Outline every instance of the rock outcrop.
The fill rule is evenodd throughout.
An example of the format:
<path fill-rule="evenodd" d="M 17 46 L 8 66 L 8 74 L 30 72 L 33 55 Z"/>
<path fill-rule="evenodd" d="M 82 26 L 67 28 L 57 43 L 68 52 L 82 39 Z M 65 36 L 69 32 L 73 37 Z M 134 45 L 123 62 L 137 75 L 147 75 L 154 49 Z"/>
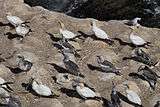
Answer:
<path fill-rule="evenodd" d="M 144 84 L 140 84 L 142 80 L 138 79 L 136 80 L 128 76 L 130 72 L 136 72 L 141 63 L 136 62 L 132 60 L 121 60 L 125 57 L 130 55 L 133 50 L 133 48 L 124 43 L 126 42 L 130 43 L 129 39 L 129 35 L 131 31 L 130 27 L 124 24 L 123 21 L 112 20 L 107 22 L 101 21 L 96 20 L 97 25 L 104 30 L 109 34 L 111 38 L 118 38 L 123 41 L 119 41 L 115 40 L 115 44 L 111 46 L 102 41 L 98 40 L 94 40 L 94 37 L 89 37 L 91 28 L 90 23 L 91 18 L 84 19 L 80 19 L 71 17 L 61 13 L 50 11 L 38 6 L 31 7 L 24 3 L 23 0 L 2 0 L 0 3 L 0 7 L 1 11 L 0 16 L 0 21 L 6 24 L 6 13 L 10 12 L 14 15 L 18 16 L 22 19 L 30 22 L 28 24 L 32 30 L 29 35 L 24 38 L 23 43 L 19 43 L 19 42 L 15 37 L 10 38 L 9 35 L 4 35 L 8 32 L 15 33 L 15 29 L 11 29 L 7 26 L 0 26 L 0 58 L 4 58 L 6 60 L 1 62 L 0 69 L 0 76 L 8 81 L 12 81 L 15 83 L 11 86 L 15 92 L 12 94 L 17 94 L 20 98 L 23 107 L 84 107 L 102 107 L 101 103 L 96 101 L 92 104 L 88 104 L 93 100 L 80 103 L 80 98 L 74 95 L 60 92 L 60 96 L 56 99 L 50 98 L 42 98 L 37 97 L 33 94 L 29 93 L 24 93 L 25 89 L 21 83 L 27 83 L 30 77 L 35 77 L 42 81 L 42 83 L 47 85 L 53 90 L 59 90 L 59 85 L 55 83 L 52 77 L 56 75 L 58 72 L 54 67 L 46 63 L 54 62 L 61 60 L 56 56 L 59 56 L 58 50 L 53 46 L 54 39 L 48 33 L 54 34 L 55 33 L 59 33 L 60 26 L 58 22 L 60 20 L 65 24 L 66 28 L 72 31 L 77 34 L 79 34 L 78 31 L 84 32 L 82 39 L 75 39 L 79 45 L 74 44 L 82 50 L 80 52 L 81 58 L 75 59 L 80 68 L 80 70 L 85 76 L 85 81 L 105 98 L 110 100 L 110 96 L 112 85 L 112 80 L 117 85 L 121 84 L 126 81 L 134 81 L 131 87 L 135 85 L 137 87 L 133 89 L 136 90 L 140 96 L 142 103 L 145 107 L 149 107 L 150 101 L 155 94 L 160 93 L 160 85 L 158 81 L 155 91 L 150 91 Z M 133 32 L 139 35 L 147 41 L 151 42 L 153 47 L 148 47 L 147 52 L 157 59 L 159 60 L 160 54 L 160 36 L 160 30 L 156 28 L 149 28 L 141 26 Z M 112 62 L 116 67 L 121 68 L 122 76 L 111 75 L 111 76 L 98 71 L 89 69 L 87 64 L 91 64 L 96 65 L 96 59 L 95 59 L 97 55 L 101 55 L 106 59 Z M 9 62 L 13 62 L 12 58 L 17 54 L 21 54 L 25 56 L 24 57 L 33 62 L 33 66 L 29 72 L 25 73 L 24 72 L 20 73 L 11 72 L 6 66 L 13 66 Z M 154 70 L 158 73 L 159 66 Z"/>

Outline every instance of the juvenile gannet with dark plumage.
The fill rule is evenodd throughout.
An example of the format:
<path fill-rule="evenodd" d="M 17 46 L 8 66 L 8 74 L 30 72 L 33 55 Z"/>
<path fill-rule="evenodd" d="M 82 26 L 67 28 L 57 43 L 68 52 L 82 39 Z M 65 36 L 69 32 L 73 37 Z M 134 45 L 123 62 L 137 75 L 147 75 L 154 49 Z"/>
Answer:
<path fill-rule="evenodd" d="M 152 89 L 155 90 L 156 84 L 159 77 L 160 79 L 160 76 L 159 76 L 151 69 L 147 66 L 140 66 L 137 73 L 143 77 L 143 79 L 145 79 L 149 84 Z"/>
<path fill-rule="evenodd" d="M 68 52 L 73 54 L 77 57 L 81 57 L 80 56 L 73 45 L 71 45 L 65 37 L 62 37 L 62 40 L 58 41 L 59 42 L 54 44 L 58 44 L 62 49 L 67 50 L 68 50 Z"/>
<path fill-rule="evenodd" d="M 134 52 L 131 57 L 135 59 L 137 61 L 145 64 L 151 66 L 157 66 L 155 65 L 159 62 L 155 60 L 155 62 L 151 57 L 151 56 L 140 48 L 136 48 L 134 51 Z"/>
<path fill-rule="evenodd" d="M 121 101 L 117 91 L 116 90 L 115 85 L 112 81 L 112 86 L 113 84 L 112 88 L 111 97 L 111 101 L 114 106 L 115 107 L 121 107 Z"/>
<path fill-rule="evenodd" d="M 103 61 L 101 56 L 97 56 L 97 62 L 99 66 L 102 70 L 102 71 L 110 73 L 108 72 L 110 72 L 114 73 L 118 75 L 121 75 L 120 70 L 121 69 L 118 69 L 110 62 L 106 60 Z"/>
<path fill-rule="evenodd" d="M 60 21 L 57 22 L 60 24 L 61 28 L 58 30 L 60 30 L 60 34 L 61 34 L 67 39 L 72 39 L 76 37 L 77 36 L 79 36 L 70 31 L 66 29 L 65 28 L 64 24 Z"/>
<path fill-rule="evenodd" d="M 69 56 L 62 52 L 62 53 L 64 56 L 63 62 L 67 71 L 72 74 L 77 76 L 81 76 L 83 77 L 85 76 L 81 74 L 80 71 L 79 66 L 74 62 L 69 59 Z"/>
<path fill-rule="evenodd" d="M 109 42 L 107 43 L 112 44 L 114 41 L 110 39 L 109 35 L 103 30 L 96 26 L 96 23 L 93 19 L 91 23 L 92 29 L 92 30 L 97 38 L 99 39 L 106 40 L 106 42 Z"/>
<path fill-rule="evenodd" d="M 27 72 L 28 71 L 30 70 L 33 64 L 31 64 L 33 63 L 29 61 L 24 58 L 24 56 L 20 55 L 18 55 L 16 60 L 17 62 L 17 67 L 23 71 Z"/>

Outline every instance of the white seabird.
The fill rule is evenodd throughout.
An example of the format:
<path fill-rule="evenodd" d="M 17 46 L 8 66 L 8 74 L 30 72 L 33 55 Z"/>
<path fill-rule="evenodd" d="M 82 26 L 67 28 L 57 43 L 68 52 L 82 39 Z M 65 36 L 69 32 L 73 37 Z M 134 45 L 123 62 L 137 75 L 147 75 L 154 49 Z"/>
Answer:
<path fill-rule="evenodd" d="M 132 33 L 131 31 L 129 38 L 132 44 L 134 44 L 136 46 L 144 46 L 150 44 L 150 42 L 146 42 L 144 39 L 137 35 L 133 34 L 133 30 L 135 29 L 130 28 L 132 29 Z"/>
<path fill-rule="evenodd" d="M 83 98 L 85 99 L 89 98 L 93 98 L 98 97 L 100 96 L 96 94 L 98 93 L 96 93 L 92 90 L 89 88 L 84 86 L 84 83 L 78 83 L 76 87 L 76 90 L 79 95 Z"/>
<path fill-rule="evenodd" d="M 92 29 L 92 30 L 97 38 L 100 39 L 108 41 L 107 40 L 109 41 L 107 42 L 111 41 L 109 42 L 113 42 L 113 40 L 111 40 L 108 34 L 103 30 L 96 26 L 96 23 L 93 19 L 91 23 Z"/>
<path fill-rule="evenodd" d="M 17 35 L 20 35 L 18 36 L 24 37 L 30 32 L 30 28 L 26 26 L 24 25 L 26 24 L 21 24 L 23 25 L 20 25 L 15 28 L 16 30 Z"/>
<path fill-rule="evenodd" d="M 110 41 L 109 35 L 104 31 L 96 26 L 96 22 L 94 21 L 91 22 L 92 28 L 92 30 L 97 38 L 104 39 L 109 39 Z"/>
<path fill-rule="evenodd" d="M 127 25 L 139 27 L 141 25 L 137 22 L 141 20 L 141 18 L 137 17 L 132 20 L 128 21 L 128 23 L 126 23 Z"/>
<path fill-rule="evenodd" d="M 126 92 L 128 100 L 136 104 L 141 105 L 142 105 L 141 99 L 140 98 L 137 93 L 132 90 L 128 89 L 129 87 L 128 85 L 126 91 Z M 125 85 L 126 85 L 126 84 L 125 83 Z"/>
<path fill-rule="evenodd" d="M 60 30 L 60 35 L 61 33 L 63 37 L 64 35 L 64 38 L 68 39 L 72 39 L 76 37 L 77 36 L 79 36 L 70 31 L 66 29 L 65 29 L 64 25 L 60 20 L 59 23 L 61 27 L 59 30 Z"/>
<path fill-rule="evenodd" d="M 41 84 L 43 83 L 38 82 L 32 78 L 31 83 L 32 84 L 32 88 L 38 95 L 43 96 L 47 96 L 45 97 L 49 96 L 52 96 L 53 94 L 53 93 L 49 87 L 45 85 Z"/>
<path fill-rule="evenodd" d="M 7 16 L 7 19 L 9 22 L 10 23 L 15 27 L 24 23 L 26 22 L 22 20 L 18 17 L 16 16 L 14 16 L 9 12 L 8 11 L 6 18 Z"/>

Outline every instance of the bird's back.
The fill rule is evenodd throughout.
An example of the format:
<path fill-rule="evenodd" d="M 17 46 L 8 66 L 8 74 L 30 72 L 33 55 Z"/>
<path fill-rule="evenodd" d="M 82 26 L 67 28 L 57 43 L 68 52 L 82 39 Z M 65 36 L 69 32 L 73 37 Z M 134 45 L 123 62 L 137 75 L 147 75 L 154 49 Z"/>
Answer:
<path fill-rule="evenodd" d="M 92 29 L 95 34 L 97 37 L 97 38 L 104 39 L 109 39 L 109 38 L 106 32 L 99 28 L 95 26 L 93 26 Z"/>
<path fill-rule="evenodd" d="M 140 37 L 136 35 L 132 34 L 130 34 L 130 39 L 133 44 L 138 45 L 142 45 L 146 43 L 147 42 L 143 41 L 145 40 Z"/>
<path fill-rule="evenodd" d="M 95 97 L 96 96 L 95 92 L 90 89 L 87 87 L 80 88 L 78 85 L 76 88 L 77 92 L 83 97 L 87 97 L 85 98 L 90 97 Z"/>

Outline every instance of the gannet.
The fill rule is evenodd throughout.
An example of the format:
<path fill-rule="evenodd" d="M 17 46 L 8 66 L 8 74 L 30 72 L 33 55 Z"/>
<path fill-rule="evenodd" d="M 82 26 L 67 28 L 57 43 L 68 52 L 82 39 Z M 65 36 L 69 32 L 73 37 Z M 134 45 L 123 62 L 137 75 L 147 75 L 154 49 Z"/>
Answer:
<path fill-rule="evenodd" d="M 62 37 L 63 36 L 67 39 L 72 39 L 76 37 L 77 36 L 79 36 L 70 31 L 66 29 L 65 29 L 64 25 L 61 21 L 57 22 L 60 24 L 61 28 L 59 29 L 60 33 L 61 35 L 62 33 Z"/>
<path fill-rule="evenodd" d="M 14 16 L 9 12 L 8 11 L 6 18 L 7 16 L 7 19 L 9 22 L 10 23 L 15 27 L 24 23 L 26 22 L 22 20 L 18 17 L 16 16 Z"/>
<path fill-rule="evenodd" d="M 159 76 L 151 69 L 147 66 L 141 66 L 138 68 L 138 72 L 137 72 L 139 76 L 140 74 L 143 78 L 143 79 L 147 81 L 152 89 L 155 90 L 155 88 L 158 78 L 160 78 L 160 76 Z"/>
<path fill-rule="evenodd" d="M 4 79 L 0 77 L 0 88 L 6 89 L 4 90 L 11 92 L 9 91 L 13 91 L 13 90 L 9 85 L 9 84 L 13 84 L 13 82 L 8 82 L 4 80 Z"/>
<path fill-rule="evenodd" d="M 9 99 L 9 103 L 8 101 L 7 107 L 22 107 L 20 100 L 16 97 L 18 96 L 14 97 L 16 96 L 10 96 Z"/>
<path fill-rule="evenodd" d="M 9 91 L 13 91 L 9 86 L 8 84 L 13 84 L 13 82 L 7 82 L 2 78 L 0 76 L 0 98 L 4 98 L 7 102 L 9 102 L 9 98 L 10 96 Z"/>
<path fill-rule="evenodd" d="M 21 25 L 20 25 L 15 28 L 16 32 L 16 34 L 22 37 L 23 38 L 32 30 L 30 28 L 23 24 Z"/>
<path fill-rule="evenodd" d="M 92 28 L 92 30 L 97 38 L 99 39 L 106 40 L 106 42 L 114 43 L 113 42 L 113 40 L 111 40 L 108 34 L 103 30 L 96 26 L 96 22 L 92 20 L 91 24 Z"/>
<path fill-rule="evenodd" d="M 114 73 L 118 75 L 121 75 L 120 70 L 121 69 L 118 69 L 110 62 L 106 60 L 103 61 L 101 56 L 97 56 L 97 62 L 102 71 L 110 73 L 108 72 L 110 72 Z"/>
<path fill-rule="evenodd" d="M 112 86 L 111 99 L 112 104 L 116 107 L 120 107 L 121 105 L 121 101 L 119 95 L 118 97 L 118 93 L 115 88 L 115 85 L 112 81 L 112 85 L 114 86 Z"/>
<path fill-rule="evenodd" d="M 126 92 L 128 100 L 136 104 L 141 105 L 142 105 L 141 99 L 140 98 L 137 93 L 132 90 L 130 90 L 128 85 L 126 84 L 124 85 L 127 85 Z"/>
<path fill-rule="evenodd" d="M 65 73 L 58 73 L 56 76 L 56 83 L 60 84 L 61 85 L 66 84 L 64 83 L 69 83 L 71 80 L 71 78 L 69 74 Z"/>
<path fill-rule="evenodd" d="M 136 26 L 137 27 L 141 25 L 137 22 L 142 20 L 141 19 L 141 18 L 136 17 L 135 19 L 134 17 L 134 19 L 127 22 L 126 24 L 132 26 Z"/>
<path fill-rule="evenodd" d="M 136 48 L 133 55 L 132 54 L 132 58 L 136 61 L 143 63 L 150 66 L 155 66 L 158 62 L 159 61 L 154 61 L 149 54 L 142 50 L 143 49 L 137 48 Z"/>
<path fill-rule="evenodd" d="M 91 98 L 99 97 L 94 91 L 89 88 L 84 86 L 84 83 L 80 82 L 78 82 L 76 88 L 77 93 L 84 99 Z"/>
<path fill-rule="evenodd" d="M 63 53 L 62 53 L 64 56 L 63 62 L 67 71 L 72 74 L 78 76 L 84 77 L 85 76 L 80 73 L 80 71 L 79 66 L 74 62 L 69 59 L 69 56 Z"/>
<path fill-rule="evenodd" d="M 26 72 L 30 70 L 33 64 L 30 62 L 26 60 L 25 60 L 24 56 L 22 56 L 18 55 L 16 61 L 17 59 L 17 64 L 19 69 L 21 69 L 21 70 Z"/>
<path fill-rule="evenodd" d="M 33 78 L 32 77 L 29 83 L 29 86 L 31 83 L 32 88 L 38 95 L 43 96 L 50 97 L 48 96 L 53 96 L 53 92 L 51 90 L 48 86 L 44 85 L 41 83 L 37 81 Z"/>
<path fill-rule="evenodd" d="M 81 57 L 80 56 L 73 45 L 71 45 L 65 37 L 62 37 L 62 40 L 61 40 L 54 44 L 58 44 L 63 50 L 68 50 L 68 52 L 73 54 L 77 57 Z"/>
<path fill-rule="evenodd" d="M 131 28 L 132 30 L 129 36 L 129 38 L 132 44 L 134 44 L 136 46 L 143 46 L 151 44 L 149 43 L 151 42 L 146 42 L 144 39 L 137 35 L 133 34 L 133 30 L 135 30 Z"/>

